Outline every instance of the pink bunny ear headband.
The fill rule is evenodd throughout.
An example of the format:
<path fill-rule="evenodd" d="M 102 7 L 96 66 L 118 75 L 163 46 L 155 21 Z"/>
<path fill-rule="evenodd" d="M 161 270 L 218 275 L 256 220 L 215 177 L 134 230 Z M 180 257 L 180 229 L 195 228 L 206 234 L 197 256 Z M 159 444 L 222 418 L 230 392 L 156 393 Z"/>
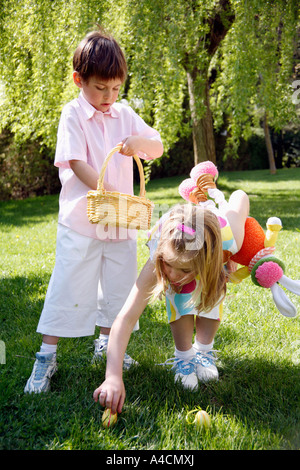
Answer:
<path fill-rule="evenodd" d="M 192 228 L 187 226 L 184 224 L 178 224 L 176 228 L 180 231 L 186 233 L 190 235 L 194 235 L 196 231 Z"/>
<path fill-rule="evenodd" d="M 230 275 L 231 282 L 238 283 L 250 275 L 253 283 L 258 286 L 266 288 L 270 288 L 275 305 L 281 314 L 288 317 L 295 317 L 297 312 L 294 305 L 288 298 L 285 292 L 279 285 L 279 283 L 286 289 L 295 294 L 300 296 L 300 280 L 293 280 L 287 277 L 284 273 L 284 264 L 277 258 L 271 256 L 275 248 L 275 244 L 278 234 L 282 227 L 280 219 L 273 217 L 269 218 L 267 222 L 267 234 L 253 217 L 248 217 L 245 226 L 245 235 L 242 247 L 239 252 L 229 258 L 243 266 Z M 209 203 L 208 198 L 211 197 L 220 206 L 218 199 L 219 197 L 221 203 L 220 191 L 216 189 L 215 182 L 218 176 L 218 170 L 212 162 L 202 162 L 194 167 L 190 173 L 190 177 L 182 182 L 179 187 L 179 193 L 186 200 L 198 204 L 205 204 Z M 189 228 L 184 227 L 183 231 Z"/>

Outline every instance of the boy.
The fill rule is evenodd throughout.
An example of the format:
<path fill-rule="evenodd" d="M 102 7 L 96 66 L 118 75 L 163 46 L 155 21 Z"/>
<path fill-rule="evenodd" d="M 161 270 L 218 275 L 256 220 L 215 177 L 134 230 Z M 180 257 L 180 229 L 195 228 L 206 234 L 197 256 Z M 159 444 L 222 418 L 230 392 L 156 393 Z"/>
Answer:
<path fill-rule="evenodd" d="M 122 233 L 114 227 L 109 227 L 104 233 L 97 225 L 89 223 L 86 211 L 87 205 L 86 194 L 91 189 L 96 189 L 100 171 L 105 158 L 111 149 L 122 142 L 121 154 L 115 154 L 108 164 L 104 185 L 106 189 L 133 194 L 133 159 L 126 157 L 136 154 L 145 159 L 159 158 L 162 154 L 163 148 L 159 133 L 147 125 L 130 107 L 116 102 L 121 87 L 126 78 L 127 68 L 123 53 L 116 41 L 110 36 L 100 30 L 88 34 L 76 49 L 73 59 L 73 81 L 80 90 L 79 96 L 64 107 L 59 124 L 55 163 L 59 170 L 61 185 L 55 268 L 52 274 L 37 331 L 43 335 L 41 350 L 36 355 L 36 359 L 32 373 L 26 384 L 25 392 L 40 392 L 49 390 L 50 379 L 57 369 L 56 354 L 59 337 L 74 337 L 94 335 L 95 325 L 100 326 L 100 337 L 95 342 L 94 358 L 101 359 L 105 353 L 111 326 L 116 316 L 121 309 L 136 279 L 136 241 L 132 231 L 122 229 Z M 129 368 L 134 362 L 127 354 L 124 359 L 124 368 Z"/>

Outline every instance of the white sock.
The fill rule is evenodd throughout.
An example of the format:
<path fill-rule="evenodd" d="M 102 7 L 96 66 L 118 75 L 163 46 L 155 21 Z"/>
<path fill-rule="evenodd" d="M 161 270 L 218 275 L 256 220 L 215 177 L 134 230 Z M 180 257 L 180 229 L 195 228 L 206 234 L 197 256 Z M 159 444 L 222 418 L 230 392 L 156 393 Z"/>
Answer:
<path fill-rule="evenodd" d="M 191 349 L 186 351 L 182 351 L 178 350 L 175 346 L 175 357 L 176 357 L 187 360 L 195 356 L 195 352 L 193 347 L 189 348 Z"/>
<path fill-rule="evenodd" d="M 55 345 L 47 344 L 43 342 L 42 341 L 41 349 L 40 347 L 40 352 L 47 353 L 45 354 L 52 353 L 56 353 L 57 349 L 57 344 Z"/>
<path fill-rule="evenodd" d="M 195 337 L 195 340 L 193 346 L 196 351 L 208 352 L 209 351 L 213 348 L 214 340 L 210 343 L 208 344 L 204 344 L 200 343 Z"/>

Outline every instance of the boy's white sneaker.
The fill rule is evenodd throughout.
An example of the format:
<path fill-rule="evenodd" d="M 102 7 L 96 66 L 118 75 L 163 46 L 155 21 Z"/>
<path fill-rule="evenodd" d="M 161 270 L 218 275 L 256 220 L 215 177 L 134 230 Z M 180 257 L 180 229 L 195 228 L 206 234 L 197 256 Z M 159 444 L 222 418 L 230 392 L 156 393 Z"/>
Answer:
<path fill-rule="evenodd" d="M 94 350 L 93 361 L 102 360 L 106 358 L 108 341 L 109 340 L 97 339 L 94 342 Z"/>
<path fill-rule="evenodd" d="M 94 351 L 93 362 L 101 360 L 100 361 L 106 358 L 108 342 L 108 339 L 101 339 L 99 338 L 94 341 L 95 348 Z M 123 369 L 126 370 L 130 369 L 131 366 L 139 364 L 136 361 L 130 357 L 127 353 L 125 353 L 123 363 Z"/>
<path fill-rule="evenodd" d="M 26 384 L 24 391 L 26 393 L 36 393 L 47 392 L 50 388 L 50 380 L 53 375 L 57 370 L 56 353 L 47 353 L 36 352 L 36 358 L 33 369 L 31 375 Z"/>

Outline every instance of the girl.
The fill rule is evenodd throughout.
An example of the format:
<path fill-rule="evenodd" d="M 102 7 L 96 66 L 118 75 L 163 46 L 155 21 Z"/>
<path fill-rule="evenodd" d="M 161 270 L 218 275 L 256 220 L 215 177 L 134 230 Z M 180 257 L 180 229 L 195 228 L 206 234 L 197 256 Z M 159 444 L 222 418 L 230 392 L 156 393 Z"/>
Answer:
<path fill-rule="evenodd" d="M 120 88 L 126 79 L 127 65 L 121 48 L 111 36 L 99 30 L 88 34 L 78 46 L 73 57 L 73 81 L 80 91 L 79 97 L 64 106 L 59 125 L 55 161 L 62 185 L 61 189 L 57 238 L 56 260 L 37 330 L 43 337 L 41 349 L 37 354 L 32 373 L 26 384 L 25 392 L 43 392 L 49 389 L 50 379 L 57 368 L 56 361 L 57 344 L 60 337 L 76 337 L 94 335 L 95 325 L 100 326 L 100 337 L 95 342 L 94 357 L 101 359 L 106 350 L 110 328 L 136 280 L 136 240 L 133 231 L 111 227 L 107 230 L 102 226 L 88 223 L 86 193 L 91 189 L 96 189 L 100 171 L 107 154 L 121 142 L 122 148 L 109 163 L 105 177 L 104 188 L 133 195 L 133 159 L 125 157 L 136 154 L 145 159 L 158 158 L 163 154 L 163 148 L 159 133 L 147 125 L 130 107 L 120 103 L 116 103 Z M 132 359 L 125 354 L 124 367 L 130 367 Z"/>
<path fill-rule="evenodd" d="M 113 412 L 121 412 L 125 398 L 125 390 L 122 378 L 122 360 L 134 325 L 142 313 L 154 291 L 156 295 L 165 292 L 168 317 L 175 344 L 175 357 L 171 360 L 175 374 L 175 381 L 180 380 L 186 388 L 196 389 L 199 379 L 203 381 L 219 378 L 212 349 L 215 335 L 219 326 L 222 315 L 222 303 L 226 290 L 226 275 L 224 267 L 224 251 L 234 254 L 241 248 L 244 236 L 244 225 L 249 212 L 249 197 L 240 189 L 231 195 L 228 203 L 224 204 L 221 213 L 212 205 L 203 206 L 190 204 L 177 206 L 161 218 L 152 231 L 148 244 L 150 251 L 150 257 L 141 272 L 124 306 L 114 322 L 110 336 L 108 347 L 106 379 L 93 393 L 94 401 L 99 401 L 101 405 L 111 408 Z M 196 316 L 196 337 L 193 345 L 194 320 Z"/>

